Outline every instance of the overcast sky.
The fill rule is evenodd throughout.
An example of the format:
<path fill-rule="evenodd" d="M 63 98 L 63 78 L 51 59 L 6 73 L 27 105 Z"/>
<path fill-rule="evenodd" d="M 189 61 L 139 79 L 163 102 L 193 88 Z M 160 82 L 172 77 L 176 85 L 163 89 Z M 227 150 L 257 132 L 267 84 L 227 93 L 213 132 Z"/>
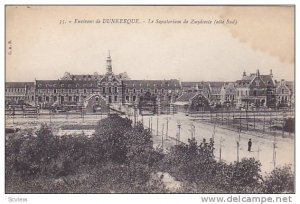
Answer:
<path fill-rule="evenodd" d="M 132 79 L 180 79 L 184 81 L 232 81 L 240 79 L 244 70 L 248 73 L 260 69 L 260 74 L 268 74 L 271 68 L 276 79 L 294 80 L 294 7 L 288 7 L 175 7 L 108 7 L 55 7 L 51 7 L 6 7 L 6 81 L 34 81 L 34 79 L 58 79 L 66 72 L 73 74 L 82 74 L 105 73 L 105 60 L 110 49 L 114 73 L 127 72 Z M 74 19 L 80 19 L 95 20 L 104 18 L 132 18 L 139 19 L 140 24 L 74 24 Z M 191 19 L 200 20 L 237 20 L 237 25 L 216 25 L 212 24 L 200 25 L 191 24 Z M 148 19 L 175 20 L 188 20 L 189 24 L 148 24 Z M 60 25 L 60 20 L 73 21 L 71 23 Z M 8 50 L 9 46 L 12 51 L 10 56 Z"/>

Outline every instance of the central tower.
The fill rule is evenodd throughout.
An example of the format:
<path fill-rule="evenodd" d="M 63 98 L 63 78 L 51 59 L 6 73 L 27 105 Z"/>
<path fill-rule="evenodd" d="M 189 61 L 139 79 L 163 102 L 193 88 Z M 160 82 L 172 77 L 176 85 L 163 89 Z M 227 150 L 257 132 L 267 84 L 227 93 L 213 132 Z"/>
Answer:
<path fill-rule="evenodd" d="M 108 52 L 108 56 L 106 60 L 107 64 L 106 71 L 107 69 L 107 73 L 112 73 L 112 60 L 110 54 L 110 49 Z"/>

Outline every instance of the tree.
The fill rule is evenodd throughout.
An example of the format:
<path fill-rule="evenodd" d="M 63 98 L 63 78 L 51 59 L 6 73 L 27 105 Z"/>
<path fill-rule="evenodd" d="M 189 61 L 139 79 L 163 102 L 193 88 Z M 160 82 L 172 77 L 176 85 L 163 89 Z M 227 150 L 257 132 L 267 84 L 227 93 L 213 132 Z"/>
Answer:
<path fill-rule="evenodd" d="M 294 193 L 294 182 L 295 178 L 290 166 L 283 166 L 285 167 L 275 169 L 268 175 L 267 175 L 263 184 L 264 185 L 263 189 L 263 193 Z"/>

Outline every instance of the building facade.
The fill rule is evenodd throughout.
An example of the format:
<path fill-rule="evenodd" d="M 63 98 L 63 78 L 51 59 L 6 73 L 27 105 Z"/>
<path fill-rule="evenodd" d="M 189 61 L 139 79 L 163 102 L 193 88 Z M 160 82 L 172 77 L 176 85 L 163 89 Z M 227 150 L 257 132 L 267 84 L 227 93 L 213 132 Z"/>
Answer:
<path fill-rule="evenodd" d="M 128 76 L 126 72 L 118 74 L 113 73 L 112 59 L 109 52 L 106 62 L 106 73 L 101 75 L 96 72 L 91 75 L 76 75 L 66 72 L 63 77 L 57 80 L 35 80 L 35 82 L 6 82 L 5 92 L 6 104 L 20 104 L 25 103 L 42 108 L 49 108 L 55 106 L 84 107 L 91 106 L 87 109 L 94 110 L 99 106 L 116 105 L 126 104 L 129 105 L 134 105 L 138 104 L 141 108 L 148 109 L 155 109 L 151 106 L 157 106 L 155 110 L 157 111 L 159 106 L 163 113 L 164 108 L 169 109 L 171 104 L 173 104 L 179 99 L 182 103 L 182 99 L 186 94 L 193 93 L 201 94 L 207 106 L 213 107 L 222 106 L 230 106 L 243 107 L 250 106 L 262 107 L 293 106 L 295 100 L 294 83 L 283 81 L 277 82 L 273 78 L 272 69 L 268 75 L 261 75 L 258 69 L 256 73 L 248 75 L 244 71 L 242 79 L 232 82 L 206 82 L 202 81 L 196 82 L 181 82 L 177 79 L 161 80 L 131 80 Z"/>
<path fill-rule="evenodd" d="M 5 85 L 5 96 L 6 104 L 20 104 L 27 103 L 34 104 L 35 102 L 35 83 L 33 82 L 6 82 Z"/>
<path fill-rule="evenodd" d="M 236 90 L 236 92 L 237 106 L 242 107 L 248 107 L 249 105 L 259 107 L 275 107 L 276 102 L 275 93 L 275 82 L 273 79 L 272 69 L 269 75 L 261 75 L 258 69 L 257 72 L 246 76 L 246 72 L 243 73 L 243 76 L 241 80 L 237 80 L 235 84 Z"/>
<path fill-rule="evenodd" d="M 285 80 L 282 79 L 281 81 L 276 83 L 276 88 L 275 92 L 276 100 L 276 106 L 279 107 L 288 107 L 292 106 L 294 102 L 293 95 L 293 84 L 285 81 Z"/>

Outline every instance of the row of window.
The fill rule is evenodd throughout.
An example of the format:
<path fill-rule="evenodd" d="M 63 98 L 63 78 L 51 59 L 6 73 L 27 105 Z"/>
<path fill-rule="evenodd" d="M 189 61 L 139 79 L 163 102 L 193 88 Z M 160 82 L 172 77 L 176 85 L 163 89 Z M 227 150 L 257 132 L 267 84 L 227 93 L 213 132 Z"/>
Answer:
<path fill-rule="evenodd" d="M 79 96 L 70 96 L 66 97 L 62 96 L 56 97 L 58 96 L 54 96 L 53 99 L 54 102 L 58 101 L 59 98 L 60 102 L 62 102 L 66 100 L 64 99 L 68 99 L 69 102 L 79 102 Z M 45 96 L 44 99 L 45 102 L 50 102 L 50 98 L 49 96 Z M 38 98 L 38 102 L 43 102 L 43 97 L 39 96 Z M 86 96 L 82 97 L 85 98 L 86 98 Z"/>
<path fill-rule="evenodd" d="M 127 88 L 126 90 L 126 94 L 127 93 L 131 92 L 136 93 L 138 90 L 140 93 L 144 93 L 144 89 L 138 89 L 140 90 L 132 89 L 132 90 Z M 148 89 L 145 91 L 150 93 L 152 91 L 153 93 L 153 90 L 149 89 Z M 160 92 L 163 93 L 165 92 L 165 89 L 160 89 Z M 154 89 L 154 93 L 158 93 L 158 89 Z"/>
<path fill-rule="evenodd" d="M 34 101 L 34 95 L 30 96 L 13 96 L 9 97 L 9 99 L 16 100 L 21 100 L 25 99 L 29 100 Z"/>
<path fill-rule="evenodd" d="M 157 87 L 155 86 L 159 87 L 163 87 L 163 84 L 157 84 L 159 85 L 155 84 L 152 86 Z M 168 83 L 165 85 L 168 87 L 170 87 L 170 84 Z M 145 85 L 140 83 L 139 86 L 141 87 Z M 151 85 L 147 83 L 146 85 L 147 87 Z M 174 86 L 177 87 L 177 85 L 178 84 L 174 83 Z M 137 86 L 135 85 L 137 84 L 132 84 L 133 87 Z"/>
<path fill-rule="evenodd" d="M 67 100 L 69 101 L 67 102 L 79 102 L 79 96 L 54 96 L 53 99 L 54 102 L 60 101 L 58 102 L 63 102 Z M 46 97 L 39 96 L 38 98 L 38 102 L 50 102 L 50 97 L 48 96 L 44 96 Z M 118 100 L 118 96 L 113 96 L 113 97 L 112 99 L 112 96 L 108 96 L 108 99 L 111 104 L 112 100 L 113 99 L 116 103 Z M 85 97 L 87 96 L 83 96 L 83 99 L 87 98 Z M 134 102 L 136 99 L 136 95 L 134 98 Z M 100 98 L 96 98 L 96 101 L 100 100 L 98 99 Z"/>
<path fill-rule="evenodd" d="M 48 87 L 50 88 L 54 87 L 53 88 L 59 87 L 63 88 L 64 87 L 74 87 L 74 85 L 72 84 L 58 84 L 60 85 L 56 84 L 47 84 L 45 85 L 48 89 Z M 96 85 L 92 83 L 90 84 L 82 84 L 81 86 L 84 87 L 95 87 Z M 37 87 L 42 88 L 43 88 L 43 84 L 37 84 Z M 80 86 L 80 85 L 78 84 L 75 85 L 76 88 Z"/>
<path fill-rule="evenodd" d="M 85 93 L 89 92 L 90 93 L 94 93 L 94 89 L 39 89 L 38 88 L 37 93 Z"/>
<path fill-rule="evenodd" d="M 114 93 L 118 93 L 118 87 L 108 87 L 108 93 L 112 93 L 112 92 L 114 89 Z M 104 93 L 105 95 L 106 91 L 106 87 L 102 87 L 102 93 Z"/>
<path fill-rule="evenodd" d="M 8 92 L 25 92 L 25 88 L 6 88 L 5 91 Z"/>
<path fill-rule="evenodd" d="M 237 90 L 237 92 L 236 92 L 238 97 L 241 96 L 247 96 L 248 94 L 248 90 L 243 91 L 245 90 Z"/>
<path fill-rule="evenodd" d="M 127 95 L 125 98 L 126 102 L 129 102 L 130 101 L 130 97 Z M 136 101 L 136 96 L 132 96 L 132 101 Z"/>

